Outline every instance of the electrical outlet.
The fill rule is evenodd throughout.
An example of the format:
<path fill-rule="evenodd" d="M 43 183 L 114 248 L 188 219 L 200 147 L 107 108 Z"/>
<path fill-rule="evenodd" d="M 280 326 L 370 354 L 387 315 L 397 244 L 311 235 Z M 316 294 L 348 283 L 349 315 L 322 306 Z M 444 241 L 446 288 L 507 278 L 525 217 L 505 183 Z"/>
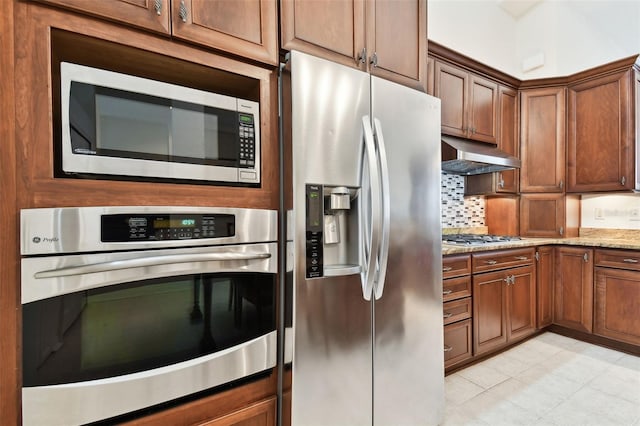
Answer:
<path fill-rule="evenodd" d="M 640 209 L 638 208 L 633 208 L 629 210 L 629 220 L 632 221 L 640 221 Z"/>
<path fill-rule="evenodd" d="M 604 220 L 603 208 L 595 208 L 594 213 L 594 219 L 599 220 Z"/>

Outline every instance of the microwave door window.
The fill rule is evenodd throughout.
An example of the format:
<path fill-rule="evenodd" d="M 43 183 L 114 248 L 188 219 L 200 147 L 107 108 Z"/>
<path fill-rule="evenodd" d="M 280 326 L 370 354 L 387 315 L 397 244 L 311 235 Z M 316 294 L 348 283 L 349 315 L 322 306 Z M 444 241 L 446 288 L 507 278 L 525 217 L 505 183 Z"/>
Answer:
<path fill-rule="evenodd" d="M 99 93 L 95 96 L 96 108 L 96 121 L 97 147 L 99 152 L 107 152 L 112 151 L 133 154 L 128 156 L 135 158 L 142 158 L 166 160 L 169 154 L 170 138 L 171 110 L 165 102 L 149 102 L 146 98 L 152 97 L 141 97 L 142 99 L 131 99 Z"/>

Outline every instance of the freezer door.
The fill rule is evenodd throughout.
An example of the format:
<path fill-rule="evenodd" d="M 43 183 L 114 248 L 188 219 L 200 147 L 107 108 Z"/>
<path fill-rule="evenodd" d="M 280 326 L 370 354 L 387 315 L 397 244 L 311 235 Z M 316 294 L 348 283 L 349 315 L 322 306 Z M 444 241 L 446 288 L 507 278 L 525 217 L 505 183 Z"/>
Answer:
<path fill-rule="evenodd" d="M 306 190 L 308 186 L 333 187 L 345 187 L 351 190 L 360 190 L 364 146 L 362 117 L 370 114 L 370 78 L 366 73 L 293 51 L 290 58 L 291 104 L 287 109 L 291 115 L 290 162 L 292 181 L 292 212 L 287 217 L 293 221 L 293 319 L 291 411 L 292 425 L 372 425 L 372 304 L 364 299 L 360 274 L 356 272 L 341 276 L 330 276 L 326 273 L 317 278 L 307 278 L 306 249 Z"/>
<path fill-rule="evenodd" d="M 388 261 L 384 282 L 379 282 L 376 292 L 379 297 L 374 302 L 374 422 L 375 426 L 404 424 L 437 425 L 442 420 L 444 404 L 443 334 L 441 269 L 440 174 L 440 99 L 372 76 L 372 114 L 378 143 L 384 141 L 387 169 L 382 172 L 388 179 L 387 206 L 389 210 L 387 236 Z"/>

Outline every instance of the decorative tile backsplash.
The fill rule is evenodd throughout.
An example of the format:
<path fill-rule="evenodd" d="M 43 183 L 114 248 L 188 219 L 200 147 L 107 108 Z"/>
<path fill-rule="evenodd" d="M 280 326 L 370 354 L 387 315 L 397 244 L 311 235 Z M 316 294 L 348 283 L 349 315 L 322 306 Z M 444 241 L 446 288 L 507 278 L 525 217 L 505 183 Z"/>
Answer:
<path fill-rule="evenodd" d="M 485 226 L 485 200 L 483 196 L 472 196 L 464 197 L 464 176 L 442 173 L 441 180 L 441 194 L 442 204 L 441 219 L 443 228 Z"/>

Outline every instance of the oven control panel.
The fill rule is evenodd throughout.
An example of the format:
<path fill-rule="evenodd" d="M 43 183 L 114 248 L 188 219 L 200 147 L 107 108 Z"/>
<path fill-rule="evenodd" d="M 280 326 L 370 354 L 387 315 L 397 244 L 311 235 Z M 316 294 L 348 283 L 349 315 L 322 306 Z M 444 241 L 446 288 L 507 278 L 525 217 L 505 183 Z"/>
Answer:
<path fill-rule="evenodd" d="M 101 216 L 101 242 L 159 241 L 168 240 L 185 240 L 211 238 L 231 237 L 235 235 L 235 216 L 231 214 L 114 214 Z"/>

